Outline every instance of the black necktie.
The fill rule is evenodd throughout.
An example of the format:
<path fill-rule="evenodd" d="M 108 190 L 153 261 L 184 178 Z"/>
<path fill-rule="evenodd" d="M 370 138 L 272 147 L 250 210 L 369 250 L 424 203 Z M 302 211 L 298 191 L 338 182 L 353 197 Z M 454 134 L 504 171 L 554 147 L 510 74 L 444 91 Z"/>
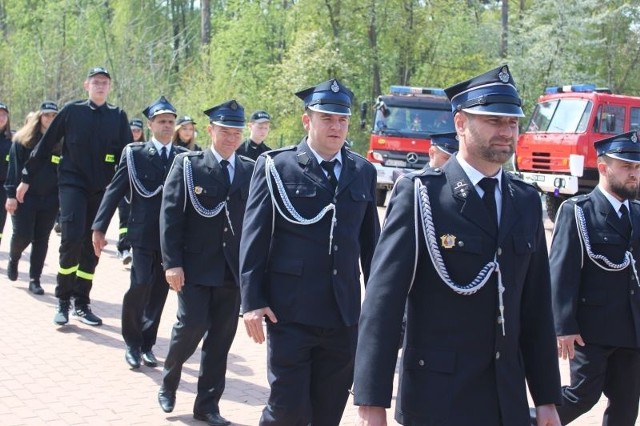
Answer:
<path fill-rule="evenodd" d="M 167 148 L 164 146 L 161 148 L 160 155 L 164 168 L 166 169 L 168 165 L 168 155 Z"/>
<path fill-rule="evenodd" d="M 230 164 L 229 161 L 223 159 L 220 161 L 220 165 L 222 166 L 224 174 L 226 178 L 227 183 L 229 186 L 231 182 L 230 175 L 228 168 L 229 164 Z"/>
<path fill-rule="evenodd" d="M 625 235 L 629 236 L 630 238 L 631 230 L 631 225 L 628 208 L 625 204 L 622 204 L 619 210 L 620 214 L 621 212 L 620 218 L 620 222 Z"/>
<path fill-rule="evenodd" d="M 334 161 L 322 161 L 321 163 L 321 167 L 327 172 L 328 176 L 327 176 L 330 184 L 331 184 L 334 190 L 337 188 L 338 182 L 337 178 L 335 174 L 334 169 L 336 164 L 336 160 L 332 160 Z"/>
<path fill-rule="evenodd" d="M 483 189 L 484 193 L 482 199 L 489 212 L 491 218 L 492 217 L 496 226 L 498 223 L 497 214 L 497 210 L 495 194 L 495 188 L 498 181 L 494 178 L 484 178 L 479 181 L 478 185 Z"/>

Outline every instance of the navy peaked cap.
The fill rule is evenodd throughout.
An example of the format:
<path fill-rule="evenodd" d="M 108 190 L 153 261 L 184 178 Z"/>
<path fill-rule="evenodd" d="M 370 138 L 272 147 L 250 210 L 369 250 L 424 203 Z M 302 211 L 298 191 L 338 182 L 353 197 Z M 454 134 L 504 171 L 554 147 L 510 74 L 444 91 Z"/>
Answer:
<path fill-rule="evenodd" d="M 635 131 L 620 134 L 615 136 L 600 140 L 594 143 L 595 148 L 598 156 L 605 155 L 609 157 L 625 161 L 636 163 L 640 163 L 640 145 L 637 132 Z"/>
<path fill-rule="evenodd" d="M 210 123 L 225 127 L 240 128 L 244 128 L 245 122 L 244 108 L 235 100 L 232 99 L 221 104 L 215 106 L 204 111 L 204 113 L 209 117 Z"/>
<path fill-rule="evenodd" d="M 177 117 L 176 109 L 164 96 L 160 96 L 160 97 L 142 111 L 145 116 L 149 119 L 151 119 L 157 115 L 164 114 L 171 114 Z"/>
<path fill-rule="evenodd" d="M 353 94 L 350 89 L 343 85 L 336 79 L 332 79 L 295 93 L 297 97 L 303 100 L 305 109 L 333 114 L 344 115 L 351 115 L 351 106 L 353 98 Z"/>

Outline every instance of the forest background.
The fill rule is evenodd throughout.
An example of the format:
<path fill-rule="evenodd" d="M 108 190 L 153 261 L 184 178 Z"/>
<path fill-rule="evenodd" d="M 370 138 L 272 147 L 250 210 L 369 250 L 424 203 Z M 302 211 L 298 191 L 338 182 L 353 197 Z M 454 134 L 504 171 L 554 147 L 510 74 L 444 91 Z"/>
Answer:
<path fill-rule="evenodd" d="M 530 114 L 536 100 L 546 86 L 588 82 L 610 88 L 616 93 L 640 96 L 640 0 L 501 0 L 19 0 L 0 0 L 0 101 L 9 105 L 13 128 L 20 127 L 26 114 L 47 99 L 63 104 L 71 100 L 87 98 L 81 84 L 91 66 L 107 66 L 114 80 L 109 102 L 125 108 L 130 118 L 142 117 L 141 110 L 162 93 L 177 107 L 179 115 L 191 115 L 196 119 L 200 146 L 209 145 L 203 110 L 233 97 L 244 105 L 247 115 L 259 108 L 272 114 L 272 132 L 267 142 L 273 148 L 297 143 L 304 133 L 300 122 L 302 103 L 293 93 L 335 76 L 355 92 L 352 123 L 349 136 L 358 152 L 366 152 L 372 105 L 392 84 L 435 87 L 445 87 L 507 62 L 523 97 L 526 114 Z M 360 105 L 365 101 L 369 107 L 369 120 L 364 130 L 360 128 Z"/>

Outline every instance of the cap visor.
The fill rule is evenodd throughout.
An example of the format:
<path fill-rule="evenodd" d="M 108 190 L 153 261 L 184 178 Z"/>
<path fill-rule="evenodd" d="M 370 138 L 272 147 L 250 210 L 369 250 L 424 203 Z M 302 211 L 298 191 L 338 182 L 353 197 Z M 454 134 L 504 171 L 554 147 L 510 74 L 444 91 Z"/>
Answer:
<path fill-rule="evenodd" d="M 494 115 L 498 116 L 521 117 L 525 117 L 523 110 L 518 106 L 513 104 L 495 103 L 493 104 L 476 106 L 472 108 L 466 108 L 462 111 L 472 114 L 479 115 Z"/>
<path fill-rule="evenodd" d="M 227 122 L 213 121 L 212 123 L 223 127 L 234 128 L 239 128 L 243 129 L 245 127 L 243 123 L 231 122 Z"/>
<path fill-rule="evenodd" d="M 457 150 L 452 149 L 448 147 L 444 147 L 439 145 L 434 144 L 435 147 L 441 151 L 449 155 L 453 155 Z"/>
<path fill-rule="evenodd" d="M 313 111 L 326 113 L 330 114 L 350 116 L 351 112 L 350 108 L 341 105 L 333 104 L 316 104 L 318 105 L 309 106 L 309 109 Z"/>
<path fill-rule="evenodd" d="M 253 123 L 257 123 L 270 122 L 270 119 L 264 118 L 259 118 L 261 119 L 252 120 Z"/>
<path fill-rule="evenodd" d="M 620 153 L 609 153 L 605 154 L 606 156 L 623 161 L 634 163 L 640 163 L 640 152 L 624 152 Z"/>

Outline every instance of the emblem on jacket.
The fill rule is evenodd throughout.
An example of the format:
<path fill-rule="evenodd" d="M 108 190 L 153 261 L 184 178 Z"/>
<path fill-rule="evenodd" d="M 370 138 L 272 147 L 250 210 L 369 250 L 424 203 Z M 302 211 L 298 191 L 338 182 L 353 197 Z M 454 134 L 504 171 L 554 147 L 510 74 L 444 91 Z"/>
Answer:
<path fill-rule="evenodd" d="M 445 234 L 440 237 L 441 241 L 441 246 L 446 249 L 450 249 L 454 247 L 455 246 L 456 236 L 449 234 Z"/>
<path fill-rule="evenodd" d="M 196 195 L 200 195 L 203 191 L 203 188 L 199 186 L 195 186 L 194 188 L 194 192 Z"/>

